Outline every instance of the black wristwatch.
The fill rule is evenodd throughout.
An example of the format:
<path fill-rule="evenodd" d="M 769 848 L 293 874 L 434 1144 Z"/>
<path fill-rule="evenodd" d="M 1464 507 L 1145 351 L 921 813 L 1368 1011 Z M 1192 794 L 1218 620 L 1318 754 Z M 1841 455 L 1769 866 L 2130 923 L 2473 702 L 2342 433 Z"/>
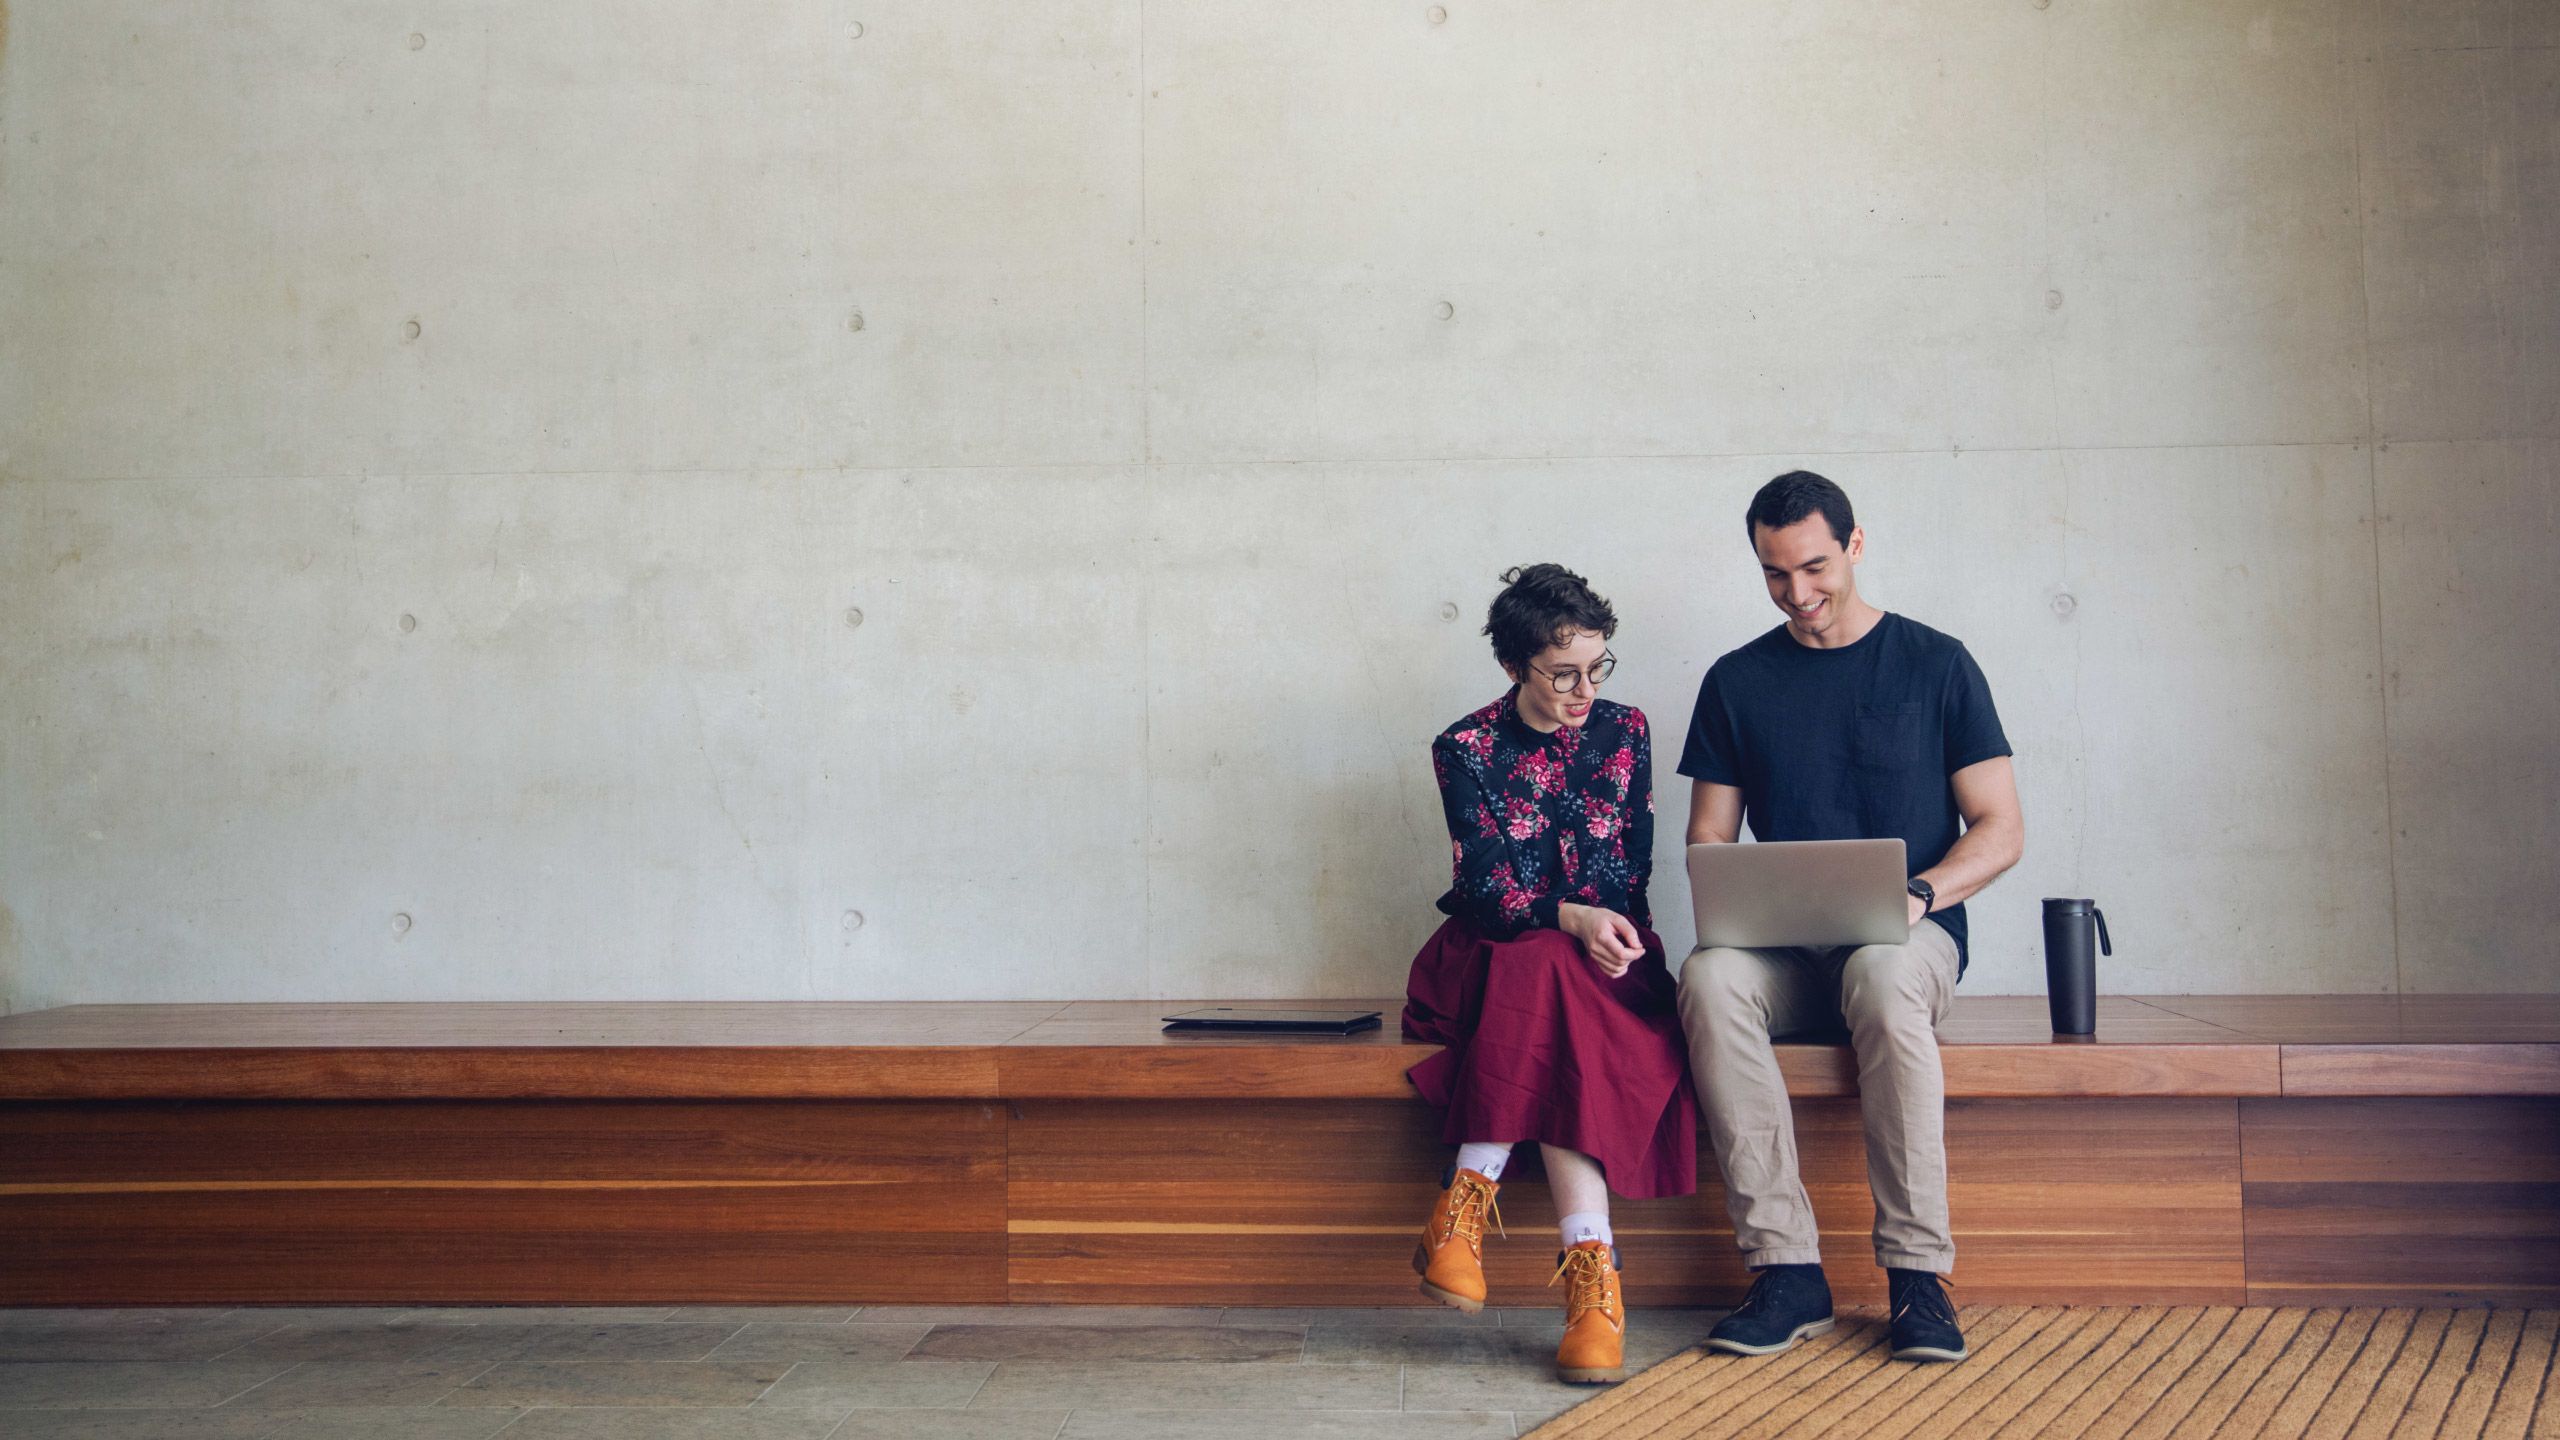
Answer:
<path fill-rule="evenodd" d="M 1924 879 L 1914 876 L 1907 881 L 1907 893 L 1922 900 L 1924 905 L 1922 918 L 1926 918 L 1934 908 L 1936 897 L 1933 886 Z"/>

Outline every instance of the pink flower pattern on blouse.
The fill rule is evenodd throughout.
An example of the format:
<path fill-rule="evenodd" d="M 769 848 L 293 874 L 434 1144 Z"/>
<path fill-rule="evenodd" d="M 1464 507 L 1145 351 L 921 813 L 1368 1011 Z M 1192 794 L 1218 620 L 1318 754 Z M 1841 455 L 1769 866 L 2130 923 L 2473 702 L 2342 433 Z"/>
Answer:
<path fill-rule="evenodd" d="M 1452 840 L 1453 885 L 1437 904 L 1444 913 L 1468 919 L 1496 940 L 1557 924 L 1557 906 L 1567 901 L 1611 909 L 1649 927 L 1648 887 L 1653 833 L 1649 727 L 1640 709 L 1596 699 L 1586 725 L 1542 735 L 1520 720 L 1513 697 L 1508 695 L 1450 726 L 1433 743 L 1433 763 Z"/>
<path fill-rule="evenodd" d="M 1533 801 L 1512 796 L 1504 801 L 1505 818 L 1503 829 L 1508 838 L 1515 841 L 1532 840 L 1548 829 L 1548 819 Z"/>

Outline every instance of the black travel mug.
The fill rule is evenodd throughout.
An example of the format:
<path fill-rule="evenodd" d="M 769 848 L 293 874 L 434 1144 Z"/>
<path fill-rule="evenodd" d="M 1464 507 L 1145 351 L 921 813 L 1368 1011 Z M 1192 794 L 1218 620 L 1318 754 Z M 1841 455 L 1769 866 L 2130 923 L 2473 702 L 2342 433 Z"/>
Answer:
<path fill-rule="evenodd" d="M 2043 925 L 2048 996 L 2053 1029 L 2056 1034 L 2087 1035 L 2094 1033 L 2096 1014 L 2096 959 L 2099 953 L 2113 954 L 2102 911 L 2091 898 L 2046 898 L 2043 902 Z"/>

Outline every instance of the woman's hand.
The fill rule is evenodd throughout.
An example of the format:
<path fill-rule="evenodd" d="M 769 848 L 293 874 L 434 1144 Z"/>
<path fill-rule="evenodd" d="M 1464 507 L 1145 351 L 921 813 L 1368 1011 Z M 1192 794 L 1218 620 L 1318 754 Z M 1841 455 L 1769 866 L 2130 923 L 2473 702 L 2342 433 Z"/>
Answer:
<path fill-rule="evenodd" d="M 1614 979 L 1622 976 L 1646 953 L 1640 933 L 1629 919 L 1608 909 L 1567 903 L 1558 907 L 1558 927 L 1580 942 L 1588 959 L 1606 975 Z"/>

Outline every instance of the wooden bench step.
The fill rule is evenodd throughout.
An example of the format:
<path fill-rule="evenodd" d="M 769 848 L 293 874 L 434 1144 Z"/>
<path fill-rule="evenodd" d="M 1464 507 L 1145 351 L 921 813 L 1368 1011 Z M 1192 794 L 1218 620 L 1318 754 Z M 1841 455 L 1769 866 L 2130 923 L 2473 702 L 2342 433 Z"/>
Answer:
<path fill-rule="evenodd" d="M 1431 1052 L 1385 1029 L 1354 1037 L 1164 1036 L 1158 1017 L 1194 1002 L 956 1003 L 671 1003 L 659 1004 L 437 1004 L 85 1006 L 0 1018 L 0 1100 L 159 1099 L 1099 1099 L 1410 1098 L 1404 1072 Z M 2037 997 L 1964 997 L 1940 1031 L 1949 1096 L 2560 1095 L 2560 996 L 2107 998 L 2095 1037 L 2055 1038 Z M 1791 1093 L 1806 1098 L 1855 1094 L 1854 1063 L 1843 1044 L 1781 1045 Z M 1343 1003 L 1396 1012 L 1385 1000 Z"/>
<path fill-rule="evenodd" d="M 1447 1152 L 1402 1071 L 1427 1051 L 1386 1034 L 1316 1040 L 1162 1036 L 1163 1003 L 81 1006 L 0 1021 L 0 1305 L 239 1303 L 946 1303 L 1421 1304 L 1403 1263 Z M 1967 996 L 1942 1028 L 1959 1279 L 1966 1303 L 2560 1303 L 2560 1001 L 2547 997 L 2271 997 L 2108 999 L 2093 1040 L 2056 1041 L 2037 998 Z M 1853 1074 L 1841 1045 L 1783 1045 L 1806 1177 L 1838 1291 L 1851 1304 L 1879 1298 Z M 1698 1196 L 1617 1207 L 1633 1304 L 1719 1304 L 1745 1285 L 1710 1164 Z M 1491 1252 L 1496 1303 L 1543 1305 L 1552 1217 L 1527 1154 L 1503 1207 L 1516 1238 Z"/>

